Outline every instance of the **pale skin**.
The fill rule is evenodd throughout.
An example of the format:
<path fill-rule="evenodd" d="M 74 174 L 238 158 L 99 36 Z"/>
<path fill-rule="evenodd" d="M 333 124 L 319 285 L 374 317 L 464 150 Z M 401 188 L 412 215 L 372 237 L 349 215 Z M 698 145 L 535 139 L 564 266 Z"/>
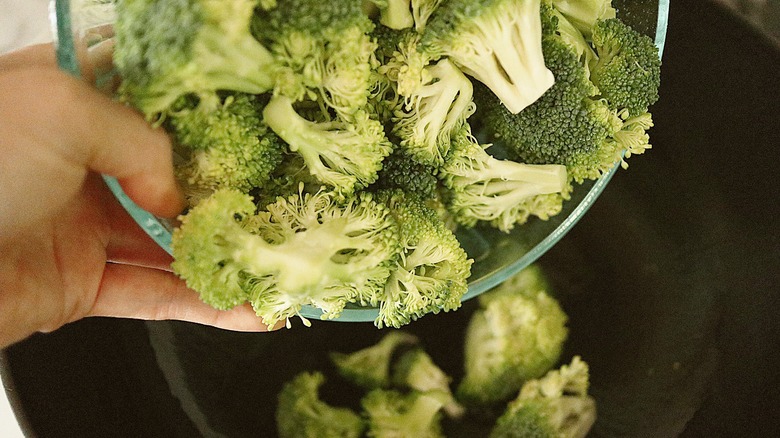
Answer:
<path fill-rule="evenodd" d="M 267 331 L 248 304 L 223 312 L 206 305 L 169 269 L 171 258 L 140 229 L 114 198 L 98 174 L 103 173 L 117 177 L 126 193 L 140 206 L 157 215 L 171 218 L 179 214 L 184 205 L 182 195 L 173 175 L 170 138 L 160 129 L 152 128 L 138 112 L 111 99 L 87 83 L 57 70 L 51 45 L 39 45 L 0 56 L 0 349 L 38 332 L 48 332 L 85 317 L 103 316 L 153 320 L 184 320 L 236 331 Z"/>

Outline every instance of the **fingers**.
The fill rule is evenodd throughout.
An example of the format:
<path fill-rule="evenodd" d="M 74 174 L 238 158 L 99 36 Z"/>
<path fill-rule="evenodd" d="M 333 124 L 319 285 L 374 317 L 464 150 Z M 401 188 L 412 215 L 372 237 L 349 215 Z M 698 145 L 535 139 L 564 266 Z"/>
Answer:
<path fill-rule="evenodd" d="M 269 331 L 268 327 L 262 323 L 250 306 L 246 305 L 237 307 L 229 311 L 217 310 L 200 301 L 197 293 L 189 289 L 172 273 L 143 267 L 115 264 L 107 264 L 94 306 L 86 316 L 104 316 L 151 320 L 177 320 L 198 323 L 234 331 L 259 332 Z"/>

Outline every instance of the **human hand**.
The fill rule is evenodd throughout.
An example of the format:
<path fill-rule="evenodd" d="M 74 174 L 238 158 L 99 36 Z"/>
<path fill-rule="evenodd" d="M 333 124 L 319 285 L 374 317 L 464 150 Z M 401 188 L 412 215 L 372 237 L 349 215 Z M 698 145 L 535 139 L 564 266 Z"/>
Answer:
<path fill-rule="evenodd" d="M 173 176 L 170 141 L 163 131 L 153 128 L 135 111 L 114 101 L 91 86 L 58 70 L 51 45 L 32 46 L 0 57 L 0 271 L 0 348 L 40 331 L 52 331 L 67 323 L 89 316 L 110 316 L 155 320 L 174 319 L 196 322 L 232 330 L 263 331 L 267 329 L 248 305 L 228 311 L 218 311 L 205 304 L 169 270 L 170 256 L 158 246 L 137 226 L 112 195 L 98 174 L 103 173 L 116 177 L 125 191 L 139 206 L 159 216 L 175 217 L 183 207 L 183 198 Z"/>

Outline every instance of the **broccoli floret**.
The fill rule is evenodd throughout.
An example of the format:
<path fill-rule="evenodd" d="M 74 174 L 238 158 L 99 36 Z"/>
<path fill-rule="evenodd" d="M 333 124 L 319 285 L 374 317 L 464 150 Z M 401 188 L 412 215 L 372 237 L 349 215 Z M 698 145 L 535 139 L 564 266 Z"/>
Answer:
<path fill-rule="evenodd" d="M 553 24 L 552 29 L 545 33 L 542 45 L 546 63 L 557 79 L 555 84 L 537 101 L 519 113 L 514 115 L 502 107 L 501 103 L 486 90 L 478 89 L 475 93 L 478 106 L 482 111 L 482 120 L 489 132 L 507 146 L 521 162 L 533 164 L 565 164 L 569 177 L 579 183 L 586 179 L 596 179 L 613 168 L 621 159 L 621 146 L 612 140 L 612 135 L 620 130 L 623 122 L 615 110 L 611 109 L 606 100 L 598 96 L 599 90 L 589 79 L 589 72 L 580 51 L 571 43 L 572 39 L 557 33 L 558 18 L 550 7 L 542 7 L 546 22 Z"/>
<path fill-rule="evenodd" d="M 264 120 L 273 131 L 288 144 L 290 150 L 301 155 L 307 167 L 313 176 L 342 195 L 348 196 L 358 189 L 366 187 L 375 181 L 382 166 L 382 160 L 392 151 L 392 146 L 385 136 L 384 129 L 380 122 L 370 118 L 368 113 L 361 111 L 353 115 L 351 123 L 340 119 L 329 121 L 310 121 L 298 114 L 291 99 L 283 96 L 274 96 L 263 111 Z"/>
<path fill-rule="evenodd" d="M 587 364 L 578 357 L 574 357 L 570 364 L 564 365 L 559 369 L 550 371 L 543 377 L 525 382 L 517 398 L 509 403 L 505 411 L 499 418 L 490 434 L 490 438 L 538 437 L 543 438 L 584 438 L 595 422 L 596 414 L 596 407 L 594 399 L 588 395 L 589 373 Z"/>
<path fill-rule="evenodd" d="M 421 40 L 421 50 L 429 54 L 431 58 L 448 57 L 465 73 L 485 84 L 503 103 L 511 113 L 517 113 L 535 101 L 553 85 L 554 77 L 545 65 L 541 47 L 542 35 L 540 13 L 540 0 L 450 0 L 441 4 L 430 18 Z"/>
<path fill-rule="evenodd" d="M 319 372 L 303 372 L 284 384 L 278 395 L 278 402 L 276 410 L 276 416 L 277 430 L 280 438 L 357 438 L 361 437 L 366 425 L 360 416 L 349 408 L 332 406 L 320 398 L 319 391 L 325 380 L 325 376 Z"/>
<path fill-rule="evenodd" d="M 387 333 L 379 342 L 363 349 L 349 353 L 331 352 L 330 357 L 339 374 L 347 380 L 360 387 L 367 390 L 390 387 L 391 381 L 391 362 L 398 350 L 404 346 L 416 344 L 418 340 L 416 336 L 402 331 L 393 330 Z"/>
<path fill-rule="evenodd" d="M 464 344 L 464 376 L 455 391 L 460 401 L 472 406 L 487 406 L 509 399 L 527 380 L 540 377 L 557 362 L 568 333 L 566 326 L 567 317 L 557 301 L 539 286 L 546 284 L 539 269 L 518 274 L 499 286 L 479 296 L 480 307 L 473 314 L 467 327 Z"/>
<path fill-rule="evenodd" d="M 422 348 L 415 348 L 402 354 L 394 365 L 393 376 L 393 381 L 396 387 L 405 388 L 422 392 L 437 391 L 447 398 L 442 408 L 446 415 L 452 418 L 459 418 L 465 413 L 465 409 L 454 397 L 450 388 L 451 377 L 444 372 Z"/>
<path fill-rule="evenodd" d="M 399 81 L 399 92 L 404 98 L 403 106 L 397 109 L 393 118 L 393 133 L 399 137 L 401 146 L 407 149 L 417 161 L 436 166 L 441 166 L 449 152 L 452 133 L 462 128 L 475 109 L 472 83 L 449 59 L 443 59 L 424 68 L 421 77 L 422 83 L 412 86 L 406 86 L 406 91 Z"/>
<path fill-rule="evenodd" d="M 598 21 L 593 31 L 593 44 L 598 56 L 597 62 L 591 64 L 591 79 L 598 88 L 600 95 L 607 100 L 611 108 L 619 110 L 627 110 L 631 116 L 637 116 L 648 111 L 649 107 L 657 101 L 660 82 L 660 72 L 661 62 L 658 50 L 651 38 L 634 30 L 617 18 Z"/>
<path fill-rule="evenodd" d="M 386 282 L 375 326 L 380 327 L 399 327 L 430 313 L 455 310 L 461 306 L 461 299 L 467 290 L 467 282 L 473 260 L 469 258 L 453 233 L 439 217 L 437 212 L 429 207 L 424 200 L 398 190 L 381 192 L 378 197 L 389 209 L 399 228 L 399 241 L 403 251 Z"/>
<path fill-rule="evenodd" d="M 348 302 L 375 302 L 390 273 L 390 263 L 397 257 L 398 247 L 396 226 L 386 207 L 374 201 L 370 193 L 363 193 L 343 203 L 337 201 L 331 191 L 296 195 L 279 199 L 258 213 L 250 195 L 231 190 L 220 190 L 199 203 L 181 218 L 181 225 L 173 233 L 172 249 L 174 257 L 173 268 L 191 288 L 199 292 L 203 301 L 217 308 L 226 309 L 248 300 L 266 325 L 270 326 L 299 314 L 302 305 L 311 305 L 322 310 L 324 319 L 337 317 Z"/>
<path fill-rule="evenodd" d="M 273 73 L 275 62 L 270 52 L 252 36 L 248 27 L 257 2 L 250 0 L 159 0 L 119 0 L 116 7 L 117 17 L 114 27 L 116 44 L 113 59 L 122 79 L 119 94 L 151 118 L 165 111 L 182 95 L 208 93 L 220 90 L 229 90 L 257 94 L 271 90 L 274 84 Z"/>
<path fill-rule="evenodd" d="M 611 6 L 612 0 L 552 0 L 552 5 L 566 17 L 574 26 L 574 27 L 586 37 L 589 38 L 597 21 L 616 17 L 616 10 Z"/>
<path fill-rule="evenodd" d="M 344 117 L 364 107 L 372 87 L 371 70 L 377 66 L 374 54 L 376 44 L 369 35 L 375 24 L 362 12 L 361 0 L 344 0 L 336 2 L 325 2 L 314 0 L 277 0 L 278 6 L 266 14 L 258 14 L 253 24 L 253 30 L 260 40 L 267 43 L 279 65 L 276 71 L 275 93 L 299 101 L 304 99 L 321 101 Z"/>
<path fill-rule="evenodd" d="M 405 192 L 426 200 L 436 198 L 438 187 L 437 169 L 433 166 L 417 162 L 405 148 L 397 147 L 383 162 L 383 166 L 378 175 L 377 181 L 371 186 L 372 190 L 400 189 Z"/>
<path fill-rule="evenodd" d="M 417 32 L 423 32 L 429 18 L 443 0 L 369 0 L 376 8 L 379 14 L 379 22 L 387 28 L 398 30 L 414 27 Z"/>
<path fill-rule="evenodd" d="M 569 192 L 566 168 L 561 165 L 536 165 L 498 159 L 489 154 L 470 133 L 470 129 L 467 125 L 454 136 L 451 153 L 438 175 L 448 189 L 445 201 L 459 224 L 469 227 L 476 225 L 480 221 L 487 222 L 501 231 L 508 232 L 517 224 L 523 224 L 531 214 L 545 219 L 559 212 Z"/>
<path fill-rule="evenodd" d="M 397 390 L 375 389 L 366 394 L 361 401 L 364 416 L 367 420 L 367 435 L 376 438 L 444 438 L 441 423 L 442 419 L 441 410 L 447 397 L 435 392 L 422 392 L 414 391 L 407 393 L 403 393 Z"/>
<path fill-rule="evenodd" d="M 185 193 L 193 205 L 199 200 L 220 189 L 229 188 L 247 192 L 268 182 L 272 173 L 282 159 L 284 147 L 279 139 L 264 123 L 255 96 L 243 94 L 231 94 L 223 99 L 213 94 L 195 99 L 188 95 L 181 98 L 172 106 L 173 110 L 166 120 L 167 128 L 177 141 L 177 151 L 184 160 L 176 164 L 176 174 L 184 187 Z"/>

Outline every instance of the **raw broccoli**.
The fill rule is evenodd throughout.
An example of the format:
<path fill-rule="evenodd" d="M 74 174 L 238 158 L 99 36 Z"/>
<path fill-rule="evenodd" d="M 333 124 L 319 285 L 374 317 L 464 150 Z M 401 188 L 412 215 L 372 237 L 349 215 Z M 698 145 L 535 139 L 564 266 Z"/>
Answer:
<path fill-rule="evenodd" d="M 447 397 L 435 392 L 422 392 L 414 391 L 406 393 L 391 389 L 374 389 L 366 394 L 362 399 L 363 414 L 367 421 L 367 435 L 376 438 L 443 438 L 441 410 Z"/>
<path fill-rule="evenodd" d="M 384 335 L 379 342 L 363 349 L 349 353 L 331 352 L 330 357 L 339 374 L 347 380 L 360 387 L 367 390 L 378 388 L 389 388 L 391 383 L 391 363 L 398 350 L 405 346 L 416 344 L 418 340 L 416 336 L 402 331 L 393 330 Z"/>
<path fill-rule="evenodd" d="M 172 105 L 172 111 L 166 120 L 167 128 L 177 142 L 177 151 L 184 161 L 176 164 L 176 174 L 192 204 L 219 189 L 230 188 L 247 192 L 268 182 L 273 171 L 282 159 L 284 147 L 276 135 L 265 125 L 255 96 L 244 94 L 231 94 L 222 99 L 214 93 L 197 98 L 191 95 L 183 96 Z"/>
<path fill-rule="evenodd" d="M 596 62 L 591 64 L 591 79 L 599 91 L 600 96 L 606 99 L 612 109 L 627 110 L 632 117 L 645 113 L 653 103 L 657 102 L 660 83 L 660 72 L 661 62 L 657 48 L 651 38 L 634 30 L 617 18 L 598 21 L 593 31 L 593 44 L 598 56 Z"/>
<path fill-rule="evenodd" d="M 439 217 L 437 212 L 429 207 L 424 200 L 398 190 L 379 193 L 378 197 L 388 208 L 399 227 L 399 241 L 402 249 L 401 256 L 397 259 L 385 286 L 375 324 L 379 327 L 399 327 L 427 314 L 458 309 L 461 305 L 461 299 L 467 290 L 467 283 L 472 262 L 453 233 Z"/>
<path fill-rule="evenodd" d="M 272 54 L 251 35 L 249 25 L 256 3 L 252 0 L 118 0 L 116 8 L 117 18 L 114 27 L 116 44 L 113 59 L 122 79 L 119 92 L 121 97 L 138 108 L 151 119 L 164 112 L 182 95 L 208 93 L 220 90 L 229 90 L 257 94 L 273 89 L 275 63 Z"/>
<path fill-rule="evenodd" d="M 511 114 L 486 90 L 478 88 L 475 93 L 482 120 L 488 131 L 508 147 L 520 161 L 536 164 L 561 164 L 566 166 L 569 177 L 576 182 L 598 178 L 624 159 L 624 152 L 632 147 L 638 154 L 649 146 L 649 139 L 645 138 L 644 144 L 633 142 L 633 146 L 625 141 L 625 136 L 615 134 L 625 129 L 636 135 L 637 127 L 648 125 L 648 114 L 642 118 L 640 124 L 626 123 L 633 118 L 626 110 L 617 109 L 602 95 L 604 91 L 592 83 L 589 75 L 600 67 L 591 63 L 590 68 L 585 63 L 591 56 L 574 42 L 570 32 L 571 25 L 565 25 L 565 19 L 548 6 L 542 5 L 543 22 L 550 26 L 543 39 L 543 49 L 546 64 L 556 77 L 556 83 L 540 99 L 518 114 Z M 637 84 L 639 79 L 625 78 L 622 84 Z"/>
<path fill-rule="evenodd" d="M 560 369 L 551 371 L 539 379 L 530 380 L 524 384 L 517 398 L 509 403 L 504 413 L 500 416 L 490 434 L 490 438 L 516 438 L 527 437 L 550 438 L 585 438 L 595 421 L 596 415 L 596 407 L 594 399 L 588 395 L 589 373 L 587 364 L 578 357 L 574 357 L 570 364 L 561 366 Z"/>
<path fill-rule="evenodd" d="M 575 28 L 585 36 L 589 38 L 597 21 L 609 19 L 616 17 L 616 10 L 612 6 L 612 0 L 552 0 L 552 5 L 565 16 L 567 20 L 573 24 Z"/>
<path fill-rule="evenodd" d="M 480 306 L 473 314 L 467 327 L 464 344 L 464 375 L 455 391 L 459 399 L 469 406 L 486 407 L 508 399 L 528 380 L 540 377 L 557 362 L 568 333 L 566 326 L 567 317 L 556 300 L 540 287 L 546 284 L 541 270 L 535 269 L 521 272 L 504 283 L 478 297 Z"/>
<path fill-rule="evenodd" d="M 426 200 L 436 198 L 438 187 L 437 169 L 433 166 L 417 162 L 405 148 L 396 147 L 393 151 L 383 162 L 383 166 L 378 175 L 377 181 L 371 186 L 372 190 L 398 189 L 415 196 Z"/>
<path fill-rule="evenodd" d="M 559 165 L 540 165 L 528 164 L 494 158 L 485 150 L 486 146 L 480 145 L 470 132 L 470 128 L 467 124 L 453 137 L 452 150 L 439 174 L 448 190 L 445 200 L 456 221 L 462 225 L 472 227 L 480 221 L 487 222 L 502 231 L 508 232 L 517 224 L 523 224 L 531 214 L 545 219 L 559 212 L 570 190 L 565 166 Z"/>
<path fill-rule="evenodd" d="M 331 121 L 311 121 L 298 114 L 291 99 L 280 95 L 272 98 L 263 111 L 264 120 L 273 131 L 288 144 L 290 150 L 301 155 L 307 167 L 313 176 L 342 195 L 347 196 L 375 181 L 382 166 L 382 160 L 392 151 L 392 146 L 386 138 L 383 127 L 379 121 L 370 118 L 368 112 L 360 111 L 354 114 L 350 122 L 338 118 Z"/>
<path fill-rule="evenodd" d="M 368 0 L 376 9 L 379 15 L 379 22 L 387 28 L 399 30 L 413 27 L 418 33 L 423 31 L 431 14 L 432 14 L 443 0 Z"/>
<path fill-rule="evenodd" d="M 325 376 L 319 372 L 303 372 L 284 384 L 278 395 L 278 402 L 276 410 L 276 418 L 277 430 L 280 438 L 357 438 L 361 437 L 366 425 L 360 416 L 348 408 L 332 406 L 320 398 L 319 391 L 325 380 Z"/>
<path fill-rule="evenodd" d="M 404 105 L 397 109 L 393 118 L 393 133 L 399 137 L 401 146 L 408 150 L 418 162 L 441 167 L 449 152 L 452 133 L 461 129 L 475 110 L 473 99 L 473 89 L 471 81 L 448 59 L 442 59 L 436 63 L 424 67 L 419 84 L 404 86 L 400 78 L 398 92 L 404 99 Z"/>
<path fill-rule="evenodd" d="M 203 301 L 219 309 L 227 309 L 248 300 L 266 325 L 270 326 L 299 314 L 302 305 L 312 305 L 322 310 L 324 319 L 337 317 L 348 302 L 375 303 L 390 273 L 390 264 L 398 254 L 398 238 L 395 224 L 387 208 L 373 200 L 371 194 L 364 193 L 340 204 L 331 192 L 295 195 L 277 200 L 258 213 L 250 195 L 232 190 L 220 190 L 199 203 L 181 218 L 181 224 L 173 233 L 172 249 L 175 260 L 171 266 L 191 288 L 199 292 Z"/>
<path fill-rule="evenodd" d="M 503 103 L 511 113 L 517 113 L 535 101 L 553 85 L 554 77 L 545 65 L 541 47 L 542 36 L 540 14 L 540 0 L 449 0 L 440 5 L 429 19 L 420 43 L 421 49 L 433 59 L 447 57 L 466 73 L 486 85 Z"/>
<path fill-rule="evenodd" d="M 335 2 L 325 2 L 317 0 L 277 0 L 277 7 L 265 14 L 257 14 L 253 24 L 253 33 L 271 49 L 277 62 L 275 94 L 286 96 L 295 101 L 307 99 L 322 102 L 343 116 L 347 116 L 364 107 L 372 87 L 371 72 L 376 65 L 375 54 L 376 44 L 369 35 L 375 25 L 363 12 L 360 0 L 342 0 Z"/>
<path fill-rule="evenodd" d="M 393 369 L 393 381 L 396 387 L 405 388 L 422 392 L 438 391 L 447 398 L 442 408 L 446 415 L 452 418 L 459 418 L 465 413 L 465 409 L 454 397 L 450 388 L 451 377 L 444 372 L 422 348 L 414 348 L 402 354 L 395 363 Z"/>

